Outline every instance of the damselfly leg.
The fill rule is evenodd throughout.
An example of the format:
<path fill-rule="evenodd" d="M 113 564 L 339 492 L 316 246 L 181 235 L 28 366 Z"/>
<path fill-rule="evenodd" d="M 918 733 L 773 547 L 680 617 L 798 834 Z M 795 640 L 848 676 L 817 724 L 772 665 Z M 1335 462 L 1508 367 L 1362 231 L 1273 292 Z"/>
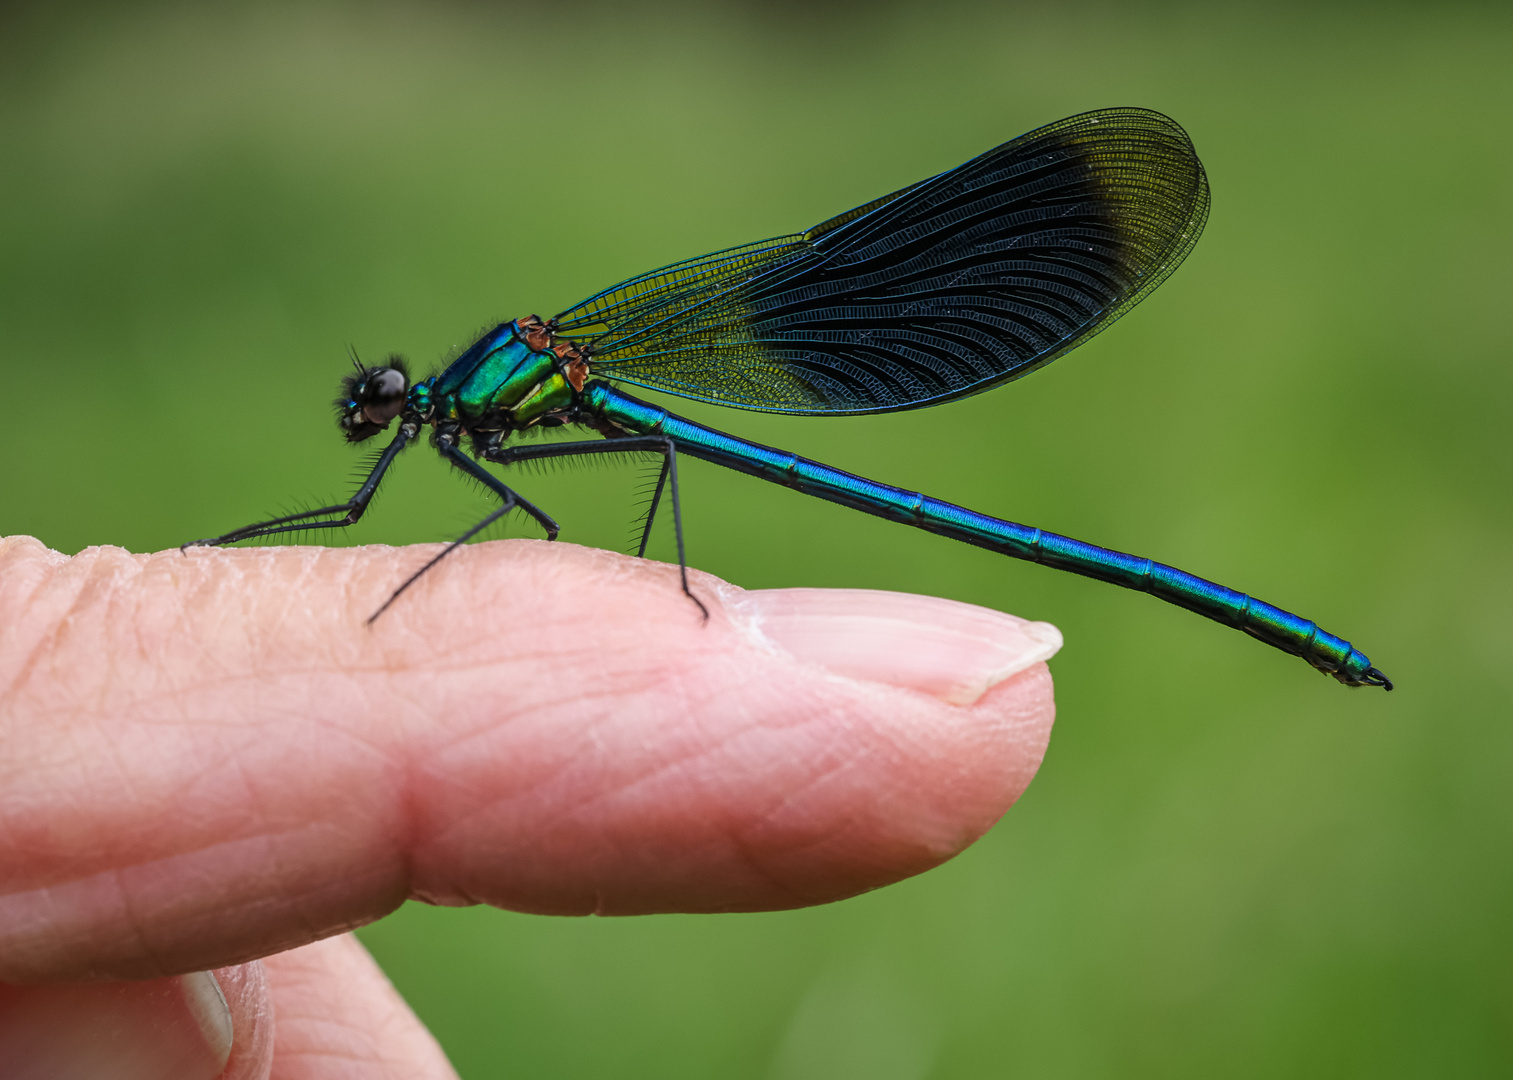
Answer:
<path fill-rule="evenodd" d="M 383 476 L 398 454 L 416 433 L 413 429 L 403 427 L 384 451 L 357 492 L 346 502 L 267 520 L 237 529 L 217 537 L 193 540 L 181 545 L 181 550 L 194 546 L 220 546 L 254 538 L 315 529 L 344 528 L 359 520 L 369 505 Z"/>
<path fill-rule="evenodd" d="M 664 486 L 668 486 L 673 509 L 675 535 L 682 590 L 699 608 L 705 620 L 709 617 L 708 609 L 692 592 L 688 582 L 686 557 L 678 480 L 676 447 L 671 439 L 660 436 L 630 436 L 570 442 L 503 446 L 489 451 L 483 456 L 492 463 L 508 465 L 530 460 L 543 460 L 560 457 L 646 452 L 659 453 L 663 459 L 663 467 L 656 486 L 637 555 L 644 555 L 654 518 Z"/>
<path fill-rule="evenodd" d="M 483 484 L 500 497 L 502 505 L 452 542 L 404 581 L 367 620 L 369 626 L 390 607 L 399 596 L 444 558 L 477 534 L 513 510 L 521 509 L 541 524 L 549 540 L 555 540 L 560 532 L 559 526 L 550 516 L 503 483 L 468 457 L 450 439 L 438 442 L 440 452 L 455 465 Z"/>

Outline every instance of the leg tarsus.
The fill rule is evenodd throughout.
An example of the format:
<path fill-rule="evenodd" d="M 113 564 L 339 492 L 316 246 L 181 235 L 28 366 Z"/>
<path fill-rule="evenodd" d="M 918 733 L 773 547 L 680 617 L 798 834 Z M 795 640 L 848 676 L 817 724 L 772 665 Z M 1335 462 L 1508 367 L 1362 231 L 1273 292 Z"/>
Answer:
<path fill-rule="evenodd" d="M 682 590 L 686 596 L 696 604 L 701 612 L 703 621 L 706 625 L 711 615 L 703 602 L 692 592 L 688 582 L 688 576 L 681 511 L 681 502 L 678 482 L 676 449 L 670 438 L 667 443 L 667 454 L 664 461 L 666 473 L 670 481 L 670 493 L 674 515 L 675 533 Z"/>

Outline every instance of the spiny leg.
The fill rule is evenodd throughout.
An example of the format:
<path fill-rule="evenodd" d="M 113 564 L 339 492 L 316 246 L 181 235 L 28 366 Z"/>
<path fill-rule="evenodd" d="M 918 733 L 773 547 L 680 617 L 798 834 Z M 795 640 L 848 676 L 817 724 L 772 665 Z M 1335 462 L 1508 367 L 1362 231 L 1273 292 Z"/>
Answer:
<path fill-rule="evenodd" d="M 541 460 L 559 457 L 636 452 L 656 452 L 663 456 L 664 462 L 638 554 L 644 553 L 664 481 L 669 484 L 674 516 L 675 533 L 682 590 L 698 607 L 706 621 L 709 617 L 708 609 L 691 590 L 688 579 L 678 480 L 676 446 L 672 440 L 663 436 L 630 436 L 619 438 L 496 448 L 485 454 L 486 459 L 494 463 L 508 465 L 527 460 Z"/>
<path fill-rule="evenodd" d="M 540 523 L 547 533 L 549 540 L 555 540 L 560 530 L 552 518 L 476 464 L 454 445 L 443 442 L 439 448 L 446 457 L 500 496 L 502 505 L 451 543 L 405 580 L 367 620 L 369 626 L 390 607 L 399 596 L 444 558 L 477 534 L 514 509 L 522 509 Z"/>
<path fill-rule="evenodd" d="M 516 504 L 539 523 L 547 534 L 547 540 L 556 540 L 560 532 L 560 527 L 550 516 L 514 491 L 468 456 L 454 444 L 442 443 L 439 450 L 453 463 L 503 498 L 507 496 L 514 499 Z"/>
<path fill-rule="evenodd" d="M 648 508 L 636 557 L 644 557 L 661 497 L 668 478 L 671 466 L 671 458 L 664 457 L 657 482 Z"/>
<path fill-rule="evenodd" d="M 401 427 L 395 438 L 385 449 L 358 491 L 346 502 L 276 518 L 240 528 L 217 537 L 194 540 L 181 545 L 181 551 L 193 546 L 220 546 L 247 539 L 313 529 L 346 527 L 359 520 L 369 505 L 381 479 L 398 454 L 416 433 Z"/>

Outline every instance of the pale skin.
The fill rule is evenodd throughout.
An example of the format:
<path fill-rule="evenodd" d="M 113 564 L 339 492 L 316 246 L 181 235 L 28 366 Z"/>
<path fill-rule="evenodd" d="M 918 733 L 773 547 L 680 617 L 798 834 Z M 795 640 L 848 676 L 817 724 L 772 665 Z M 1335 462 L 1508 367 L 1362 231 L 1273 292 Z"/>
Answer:
<path fill-rule="evenodd" d="M 291 1080 L 454 1077 L 446 1059 L 349 932 L 413 898 L 449 905 L 480 903 L 550 915 L 758 911 L 831 902 L 927 870 L 967 847 L 1011 807 L 1041 764 L 1055 711 L 1046 660 L 1060 644 L 1054 628 L 955 602 L 901 594 L 821 590 L 743 591 L 700 573 L 690 581 L 711 612 L 707 624 L 678 588 L 676 567 L 558 543 L 508 541 L 470 546 L 449 557 L 370 628 L 364 619 L 433 549 L 287 547 L 138 554 L 95 548 L 68 559 L 25 537 L 0 543 L 0 1076 L 24 1075 L 25 1061 L 70 1061 L 110 1009 L 153 1020 L 115 1023 L 109 1075 Z"/>

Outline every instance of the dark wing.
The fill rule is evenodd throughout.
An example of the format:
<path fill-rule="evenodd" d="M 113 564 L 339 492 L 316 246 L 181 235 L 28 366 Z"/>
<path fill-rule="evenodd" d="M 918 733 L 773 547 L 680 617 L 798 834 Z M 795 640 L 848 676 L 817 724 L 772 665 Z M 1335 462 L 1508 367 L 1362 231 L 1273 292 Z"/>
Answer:
<path fill-rule="evenodd" d="M 716 404 L 786 413 L 853 414 L 907 409 L 971 395 L 1028 373 L 1084 342 L 1134 306 L 1180 264 L 1201 233 L 1210 200 L 1205 174 L 1188 137 L 1176 123 L 1156 111 L 1110 108 L 1071 117 L 1022 136 L 958 167 L 795 234 L 708 255 L 623 282 L 558 316 L 559 333 L 591 344 L 594 374 Z"/>

